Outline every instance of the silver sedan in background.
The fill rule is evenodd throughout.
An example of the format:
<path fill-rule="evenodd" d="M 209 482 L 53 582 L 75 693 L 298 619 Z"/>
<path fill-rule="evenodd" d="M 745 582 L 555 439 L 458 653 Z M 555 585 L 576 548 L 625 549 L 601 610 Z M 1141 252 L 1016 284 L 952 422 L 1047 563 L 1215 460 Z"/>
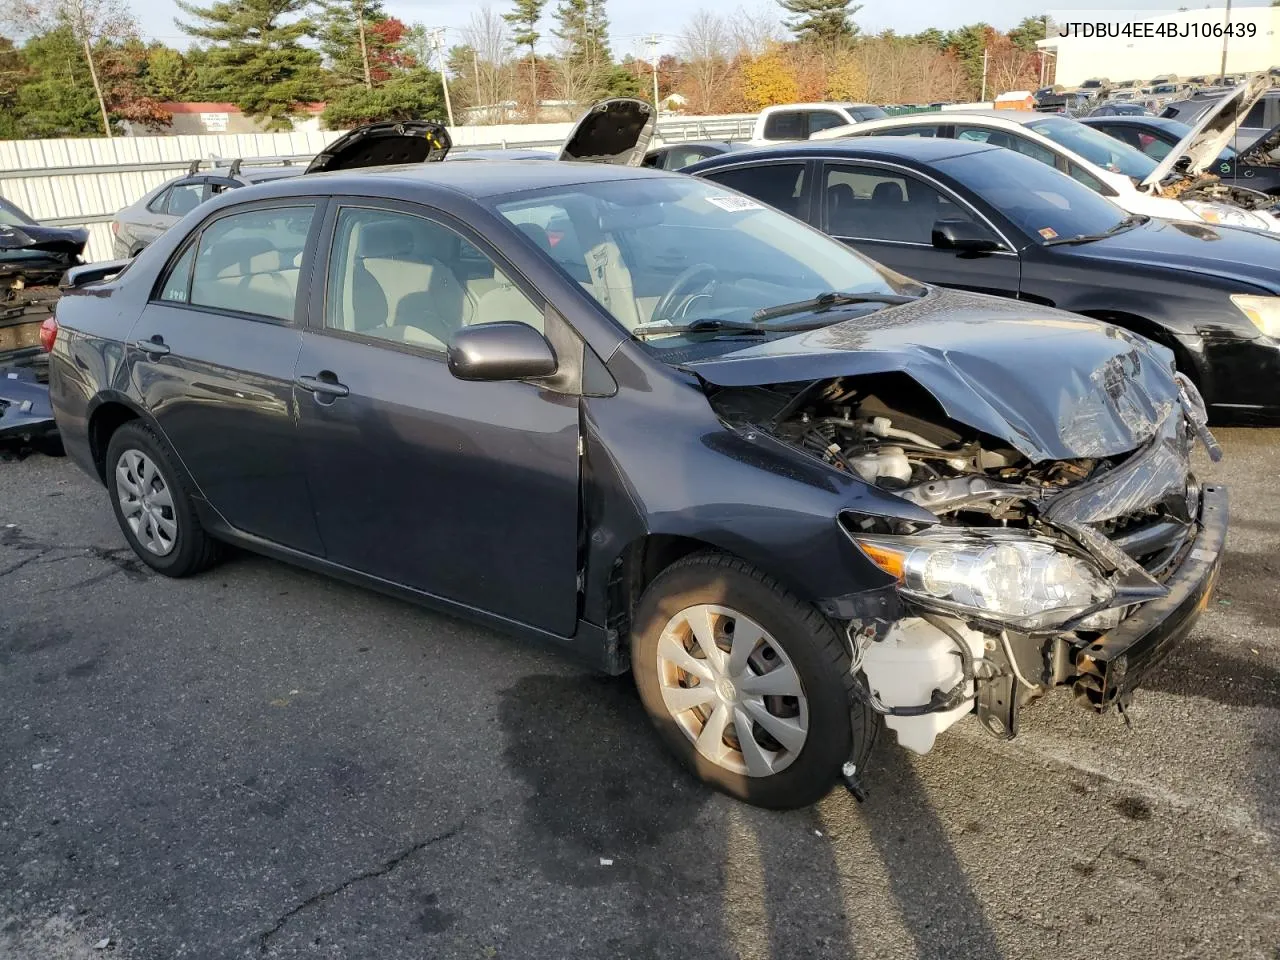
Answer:
<path fill-rule="evenodd" d="M 208 199 L 230 189 L 298 175 L 305 169 L 305 165 L 258 166 L 241 168 L 238 160 L 227 166 L 199 172 L 197 163 L 192 163 L 192 170 L 157 187 L 132 204 L 120 210 L 112 221 L 114 258 L 119 259 L 131 258 L 189 212 Z"/>

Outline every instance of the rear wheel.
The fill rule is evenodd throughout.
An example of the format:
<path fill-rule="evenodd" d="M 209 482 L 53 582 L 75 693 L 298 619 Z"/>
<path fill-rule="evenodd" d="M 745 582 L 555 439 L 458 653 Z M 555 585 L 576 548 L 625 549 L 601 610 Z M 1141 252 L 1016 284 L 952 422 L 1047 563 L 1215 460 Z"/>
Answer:
<path fill-rule="evenodd" d="M 165 446 L 148 427 L 136 420 L 122 425 L 111 437 L 106 454 L 107 483 L 117 521 L 130 545 L 142 561 L 162 574 L 173 577 L 187 576 L 205 569 L 217 559 L 217 545 L 200 526 L 193 503 Z"/>
<path fill-rule="evenodd" d="M 632 667 L 643 704 L 665 742 L 700 779 L 733 796 L 759 806 L 783 809 L 807 806 L 826 794 L 851 756 L 861 770 L 874 740 L 877 718 L 851 695 L 853 681 L 847 649 L 828 620 L 769 577 L 740 560 L 716 553 L 699 553 L 673 564 L 651 583 L 638 606 L 632 640 Z"/>

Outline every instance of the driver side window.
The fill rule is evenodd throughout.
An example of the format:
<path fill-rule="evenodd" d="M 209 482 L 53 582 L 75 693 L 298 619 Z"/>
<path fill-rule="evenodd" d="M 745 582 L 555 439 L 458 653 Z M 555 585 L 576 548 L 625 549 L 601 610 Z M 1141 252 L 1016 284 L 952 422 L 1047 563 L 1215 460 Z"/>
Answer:
<path fill-rule="evenodd" d="M 384 209 L 350 207 L 339 210 L 327 274 L 325 326 L 331 330 L 442 351 L 457 331 L 469 325 L 499 321 L 521 322 L 542 331 L 543 312 L 481 251 L 447 226 L 417 215 Z"/>
<path fill-rule="evenodd" d="M 827 233 L 837 237 L 925 245 L 931 245 L 933 226 L 939 219 L 974 221 L 969 211 L 926 182 L 895 170 L 846 164 L 827 164 L 823 186 Z"/>

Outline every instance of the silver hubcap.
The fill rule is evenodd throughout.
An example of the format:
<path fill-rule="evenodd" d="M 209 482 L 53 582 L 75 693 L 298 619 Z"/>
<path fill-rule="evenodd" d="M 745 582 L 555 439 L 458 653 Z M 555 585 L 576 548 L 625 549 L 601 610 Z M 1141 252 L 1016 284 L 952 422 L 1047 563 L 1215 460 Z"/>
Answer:
<path fill-rule="evenodd" d="M 658 675 L 665 707 L 704 758 L 735 773 L 762 778 L 782 771 L 797 758 L 808 736 L 808 705 L 800 679 L 788 656 L 776 640 L 754 621 L 731 608 L 707 604 L 688 607 L 672 617 L 661 633 L 657 653 Z"/>
<path fill-rule="evenodd" d="M 178 532 L 177 520 L 169 487 L 154 462 L 143 452 L 130 449 L 122 454 L 116 466 L 116 487 L 123 517 L 139 543 L 149 552 L 164 557 L 174 549 Z"/>

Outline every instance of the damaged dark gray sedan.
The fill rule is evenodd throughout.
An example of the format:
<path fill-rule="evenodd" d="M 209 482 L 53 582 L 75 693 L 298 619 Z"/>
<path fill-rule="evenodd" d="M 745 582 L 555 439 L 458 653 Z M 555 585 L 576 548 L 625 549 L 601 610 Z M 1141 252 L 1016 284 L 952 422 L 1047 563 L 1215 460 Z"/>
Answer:
<path fill-rule="evenodd" d="M 492 162 L 338 171 L 237 190 L 188 217 L 108 282 L 81 273 L 59 305 L 50 388 L 67 453 L 106 485 L 124 535 L 144 562 L 171 577 L 198 573 L 228 542 L 568 648 L 610 673 L 633 671 L 642 701 L 666 742 L 702 780 L 754 804 L 789 808 L 814 802 L 842 778 L 857 791 L 875 733 L 883 721 L 916 752 L 969 713 L 1000 738 L 1016 734 L 1020 708 L 1057 686 L 1094 712 L 1125 705 L 1146 672 L 1186 635 L 1211 594 L 1228 521 L 1225 490 L 1196 482 L 1188 462 L 1197 436 L 1213 449 L 1196 389 L 1175 376 L 1170 352 L 1114 327 L 1032 304 L 931 288 L 882 268 L 797 221 L 711 182 L 602 164 Z"/>

